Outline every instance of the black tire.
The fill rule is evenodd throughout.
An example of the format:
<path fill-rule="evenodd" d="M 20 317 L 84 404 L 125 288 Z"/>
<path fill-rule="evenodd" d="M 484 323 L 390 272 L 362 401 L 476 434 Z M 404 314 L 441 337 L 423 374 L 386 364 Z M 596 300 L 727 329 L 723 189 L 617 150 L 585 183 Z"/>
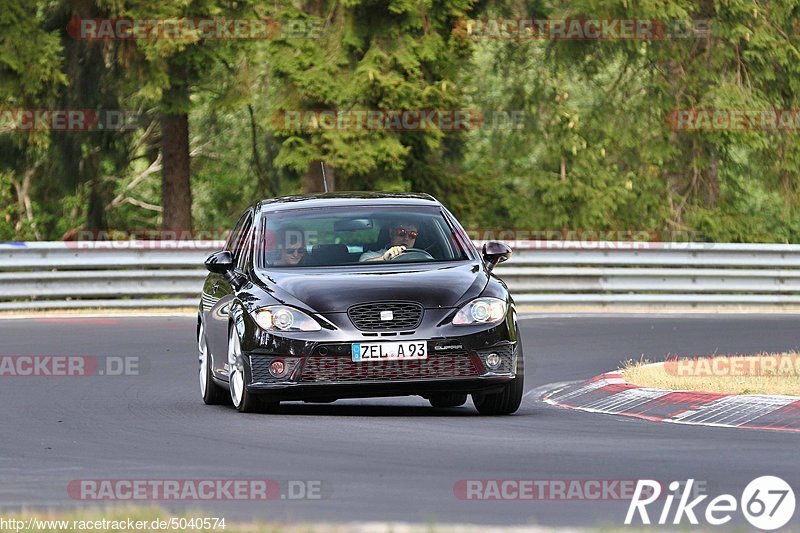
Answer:
<path fill-rule="evenodd" d="M 264 411 L 262 400 L 247 390 L 246 386 L 245 386 L 241 400 L 238 406 L 235 406 L 240 413 L 260 413 Z"/>
<path fill-rule="evenodd" d="M 278 409 L 280 402 L 267 400 L 261 395 L 250 392 L 245 388 L 243 394 L 242 400 L 237 409 L 240 413 L 255 413 L 268 414 L 275 413 Z"/>
<path fill-rule="evenodd" d="M 467 400 L 467 393 L 444 393 L 432 396 L 428 398 L 431 405 L 436 408 L 449 408 L 462 406 Z"/>
<path fill-rule="evenodd" d="M 488 394 L 486 393 L 472 393 L 473 402 L 478 411 L 482 415 L 492 416 L 501 415 L 508 415 L 517 411 L 522 401 L 524 381 L 524 359 L 521 341 L 521 337 L 517 334 L 517 370 L 516 377 L 506 384 L 500 392 Z"/>
<path fill-rule="evenodd" d="M 219 405 L 229 403 L 230 399 L 228 392 L 222 387 L 215 383 L 213 379 L 211 366 L 212 356 L 208 350 L 206 337 L 203 325 L 201 321 L 198 327 L 198 355 L 200 368 L 199 371 L 199 376 L 201 387 L 201 395 L 203 400 L 206 405 Z"/>
<path fill-rule="evenodd" d="M 256 413 L 269 414 L 277 412 L 280 405 L 280 401 L 273 401 L 265 399 L 262 395 L 252 393 L 245 387 L 243 391 L 242 399 L 239 405 L 235 406 L 240 413 Z"/>

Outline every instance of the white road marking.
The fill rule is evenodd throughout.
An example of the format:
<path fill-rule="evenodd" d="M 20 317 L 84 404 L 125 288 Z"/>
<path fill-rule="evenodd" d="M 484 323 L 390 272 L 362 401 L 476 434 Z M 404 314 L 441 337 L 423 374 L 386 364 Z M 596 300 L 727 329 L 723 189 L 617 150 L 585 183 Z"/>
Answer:
<path fill-rule="evenodd" d="M 761 395 L 743 395 L 741 396 L 727 396 L 704 405 L 695 410 L 683 413 L 671 418 L 677 422 L 688 424 L 710 424 L 735 427 L 747 424 L 760 417 L 797 401 L 798 397 Z"/>
<path fill-rule="evenodd" d="M 622 391 L 588 404 L 582 407 L 582 409 L 614 414 L 628 411 L 672 392 L 673 391 L 655 389 L 635 388 Z"/>
<path fill-rule="evenodd" d="M 562 388 L 566 386 L 581 382 L 583 380 L 577 380 L 575 381 L 557 382 L 543 385 L 535 388 L 527 392 L 523 396 L 523 398 L 532 398 L 537 399 L 547 392 Z"/>

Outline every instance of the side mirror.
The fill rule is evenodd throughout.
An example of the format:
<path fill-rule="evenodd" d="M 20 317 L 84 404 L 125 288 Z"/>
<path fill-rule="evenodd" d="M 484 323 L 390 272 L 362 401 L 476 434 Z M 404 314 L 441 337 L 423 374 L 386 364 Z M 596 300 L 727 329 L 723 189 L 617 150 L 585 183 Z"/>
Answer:
<path fill-rule="evenodd" d="M 209 272 L 223 275 L 231 271 L 234 267 L 233 257 L 231 252 L 224 249 L 223 251 L 215 252 L 206 259 L 205 266 Z"/>
<path fill-rule="evenodd" d="M 482 250 L 483 260 L 487 263 L 489 272 L 498 264 L 504 262 L 510 258 L 512 254 L 511 248 L 505 243 L 498 241 L 489 241 L 483 244 Z"/>

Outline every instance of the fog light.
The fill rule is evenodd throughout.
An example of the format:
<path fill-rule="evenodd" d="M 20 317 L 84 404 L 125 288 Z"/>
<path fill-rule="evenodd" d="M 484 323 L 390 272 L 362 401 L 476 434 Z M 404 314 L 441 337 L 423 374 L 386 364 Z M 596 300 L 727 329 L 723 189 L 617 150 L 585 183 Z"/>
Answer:
<path fill-rule="evenodd" d="M 285 376 L 287 370 L 286 366 L 282 360 L 274 360 L 270 365 L 270 371 L 271 375 L 277 378 L 281 378 Z"/>
<path fill-rule="evenodd" d="M 502 360 L 499 355 L 495 353 L 490 353 L 486 358 L 486 364 L 488 368 L 494 370 L 500 367 Z"/>

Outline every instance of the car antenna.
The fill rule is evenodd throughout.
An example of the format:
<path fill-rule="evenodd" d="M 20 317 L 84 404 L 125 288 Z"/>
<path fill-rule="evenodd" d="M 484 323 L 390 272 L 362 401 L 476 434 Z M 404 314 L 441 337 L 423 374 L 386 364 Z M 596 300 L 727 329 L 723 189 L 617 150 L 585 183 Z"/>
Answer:
<path fill-rule="evenodd" d="M 324 191 L 326 194 L 328 192 L 328 188 L 326 178 L 324 161 L 320 161 L 321 166 L 322 174 L 323 179 Z"/>

